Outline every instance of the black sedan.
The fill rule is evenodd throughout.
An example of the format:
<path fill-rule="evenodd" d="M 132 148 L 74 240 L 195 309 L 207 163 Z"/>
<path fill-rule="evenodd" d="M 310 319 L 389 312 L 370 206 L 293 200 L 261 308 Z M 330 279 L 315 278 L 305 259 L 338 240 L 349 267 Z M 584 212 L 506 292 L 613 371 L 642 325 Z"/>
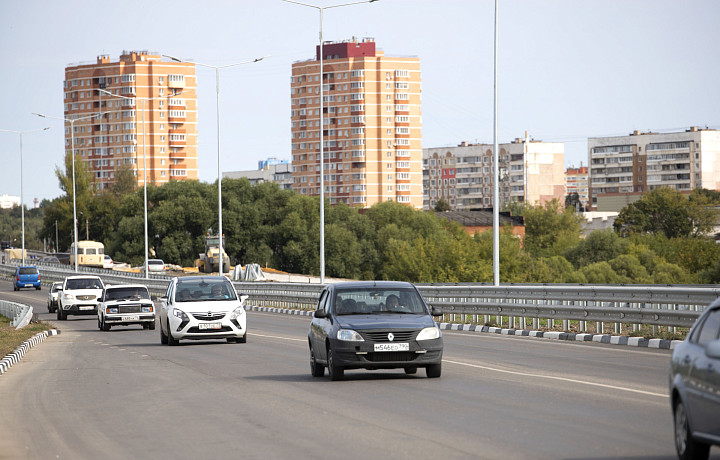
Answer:
<path fill-rule="evenodd" d="M 310 350 L 311 373 L 315 377 L 322 377 L 327 366 L 331 380 L 342 380 L 345 369 L 382 369 L 403 368 L 406 374 L 415 374 L 418 368 L 425 368 L 428 378 L 440 378 L 443 347 L 442 334 L 432 317 L 443 314 L 438 310 L 429 308 L 415 286 L 410 283 L 383 281 L 337 283 L 328 285 L 322 292 L 310 326 L 308 337 Z"/>
<path fill-rule="evenodd" d="M 674 349 L 671 361 L 670 382 L 670 393 L 674 419 L 676 449 L 680 459 L 708 459 L 710 445 L 720 445 L 720 298 L 711 304 L 697 321 L 684 341 Z"/>

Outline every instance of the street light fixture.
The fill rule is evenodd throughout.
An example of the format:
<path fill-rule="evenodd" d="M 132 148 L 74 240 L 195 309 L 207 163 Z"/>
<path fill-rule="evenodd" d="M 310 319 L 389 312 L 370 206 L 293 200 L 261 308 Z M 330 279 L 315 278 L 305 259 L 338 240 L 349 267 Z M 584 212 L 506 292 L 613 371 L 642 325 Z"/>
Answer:
<path fill-rule="evenodd" d="M 23 181 L 23 159 L 22 148 L 23 144 L 22 139 L 23 134 L 31 133 L 35 132 L 44 131 L 50 129 L 50 126 L 45 128 L 26 131 L 19 131 L 3 129 L 0 129 L 0 131 L 18 134 L 20 139 L 20 187 L 21 195 L 20 199 L 21 213 L 22 241 L 22 265 L 25 265 L 25 238 L 24 215 Z"/>
<path fill-rule="evenodd" d="M 359 4 L 375 2 L 379 0 L 366 0 L 327 6 L 322 7 L 292 0 L 282 0 L 286 2 L 317 9 L 319 13 L 319 43 L 320 65 L 320 77 L 319 81 L 320 89 L 320 155 L 320 283 L 324 285 L 325 271 L 325 239 L 324 235 L 325 231 L 324 204 L 324 164 L 325 160 L 324 153 L 323 94 L 324 81 L 323 66 L 323 18 L 324 10 L 334 8 Z"/>
<path fill-rule="evenodd" d="M 72 180 L 73 186 L 73 220 L 74 242 L 74 248 L 73 252 L 74 258 L 74 271 L 78 272 L 78 260 L 77 253 L 78 247 L 77 224 L 76 190 L 75 181 L 75 159 L 74 136 L 74 122 L 93 118 L 110 112 L 100 112 L 88 116 L 76 118 L 64 118 L 49 116 L 33 112 L 33 114 L 43 118 L 55 119 L 70 123 L 71 139 Z"/>
<path fill-rule="evenodd" d="M 143 173 L 144 195 L 144 228 L 145 250 L 145 260 L 144 267 L 145 279 L 149 279 L 148 260 L 148 228 L 147 205 L 147 170 L 146 147 L 145 111 L 145 102 L 178 95 L 184 91 L 182 91 L 164 96 L 160 96 L 152 98 L 142 98 L 117 95 L 102 89 L 98 89 L 99 92 L 107 94 L 113 97 L 132 100 L 140 100 L 142 103 L 143 148 Z"/>
<path fill-rule="evenodd" d="M 221 172 L 220 151 L 220 122 L 219 99 L 220 90 L 219 87 L 219 70 L 224 68 L 258 62 L 264 59 L 266 56 L 247 61 L 220 66 L 215 66 L 196 62 L 188 61 L 169 55 L 161 55 L 176 62 L 189 63 L 200 66 L 215 69 L 216 79 L 216 109 L 217 131 L 218 183 L 218 207 L 219 219 L 218 236 L 219 246 L 218 250 L 219 264 L 219 274 L 223 275 L 224 265 L 223 256 L 222 210 Z"/>

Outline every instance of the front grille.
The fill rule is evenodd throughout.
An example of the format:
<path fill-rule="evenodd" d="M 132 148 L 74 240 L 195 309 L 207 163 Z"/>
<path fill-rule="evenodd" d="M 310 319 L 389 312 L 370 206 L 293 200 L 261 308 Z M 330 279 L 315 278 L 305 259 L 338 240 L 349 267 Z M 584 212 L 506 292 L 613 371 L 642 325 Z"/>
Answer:
<path fill-rule="evenodd" d="M 220 329 L 206 329 L 200 330 L 197 326 L 189 328 L 186 332 L 189 333 L 197 333 L 208 334 L 217 333 L 232 332 L 232 328 L 228 326 L 224 326 Z"/>
<path fill-rule="evenodd" d="M 137 304 L 138 305 L 119 305 L 118 308 L 118 312 L 121 313 L 140 313 L 141 311 L 141 305 Z"/>
<path fill-rule="evenodd" d="M 418 331 L 416 330 L 385 330 L 381 331 L 358 331 L 364 340 L 371 342 L 389 342 L 388 336 L 389 332 L 393 334 L 393 342 L 408 342 L 414 340 L 417 335 Z"/>
<path fill-rule="evenodd" d="M 417 354 L 412 352 L 376 352 L 372 353 L 369 353 L 365 356 L 368 361 L 375 362 L 410 362 L 414 360 L 417 356 Z"/>
<path fill-rule="evenodd" d="M 216 321 L 221 319 L 225 317 L 226 312 L 195 312 L 190 314 L 196 319 L 203 321 Z"/>
<path fill-rule="evenodd" d="M 79 295 L 75 297 L 79 300 L 85 300 L 83 301 L 91 300 L 95 300 L 96 298 L 96 296 L 92 295 Z"/>

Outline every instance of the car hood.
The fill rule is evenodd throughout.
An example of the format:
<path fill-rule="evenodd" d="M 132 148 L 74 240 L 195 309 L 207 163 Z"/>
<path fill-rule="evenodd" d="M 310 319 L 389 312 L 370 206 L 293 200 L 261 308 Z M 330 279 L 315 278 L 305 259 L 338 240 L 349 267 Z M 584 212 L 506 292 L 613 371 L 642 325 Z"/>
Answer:
<path fill-rule="evenodd" d="M 400 328 L 417 329 L 434 326 L 435 323 L 431 316 L 427 315 L 403 314 L 387 314 L 378 313 L 366 315 L 351 315 L 337 316 L 336 318 L 340 327 L 355 330 L 380 329 L 396 329 Z"/>
<path fill-rule="evenodd" d="M 70 290 L 66 290 L 62 292 L 65 293 L 73 295 L 73 296 L 90 295 L 94 296 L 99 297 L 102 295 L 102 289 L 74 289 Z"/>
<path fill-rule="evenodd" d="M 232 311 L 241 305 L 239 300 L 234 301 L 213 301 L 191 302 L 175 302 L 172 306 L 186 312 L 196 312 L 201 313 L 210 311 L 211 312 L 227 312 Z"/>

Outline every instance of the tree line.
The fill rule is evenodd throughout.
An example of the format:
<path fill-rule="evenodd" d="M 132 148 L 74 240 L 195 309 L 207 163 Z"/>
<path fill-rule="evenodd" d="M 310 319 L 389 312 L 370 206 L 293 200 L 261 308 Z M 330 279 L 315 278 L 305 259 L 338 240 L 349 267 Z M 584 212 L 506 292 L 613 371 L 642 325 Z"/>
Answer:
<path fill-rule="evenodd" d="M 509 211 L 525 216 L 525 237 L 522 241 L 506 226 L 500 233 L 500 279 L 502 283 L 701 284 L 720 282 L 720 247 L 710 235 L 718 219 L 719 193 L 699 189 L 686 196 L 672 189 L 657 189 L 621 210 L 612 229 L 595 231 L 582 238 L 582 215 L 554 200 L 542 205 L 511 204 Z M 417 282 L 492 282 L 492 231 L 469 235 L 461 225 L 443 218 L 441 213 L 416 210 L 394 202 L 383 202 L 362 211 L 343 204 L 325 207 L 326 275 L 332 277 L 355 279 L 387 279 Z M 293 273 L 319 275 L 319 199 L 280 189 L 276 183 L 253 185 L 246 179 L 223 179 L 223 230 L 226 240 L 225 249 L 234 264 L 254 263 Z M 171 181 L 161 186 L 147 185 L 148 238 L 151 251 L 167 262 L 190 267 L 204 248 L 204 236 L 217 230 L 217 185 L 191 181 Z M 114 259 L 140 266 L 144 260 L 144 190 L 137 187 L 132 169 L 117 170 L 115 187 L 93 194 L 92 177 L 81 160 L 76 162 L 76 202 L 82 240 L 86 229 L 90 239 L 101 241 Z M 72 221 L 73 215 L 71 165 L 69 155 L 63 168 L 56 168 L 56 175 L 65 194 L 26 213 L 26 248 L 41 249 L 43 240 L 54 243 L 57 228 L 59 250 L 67 251 L 72 241 Z M 17 233 L 19 208 L 0 213 L 0 231 L 2 235 Z"/>

